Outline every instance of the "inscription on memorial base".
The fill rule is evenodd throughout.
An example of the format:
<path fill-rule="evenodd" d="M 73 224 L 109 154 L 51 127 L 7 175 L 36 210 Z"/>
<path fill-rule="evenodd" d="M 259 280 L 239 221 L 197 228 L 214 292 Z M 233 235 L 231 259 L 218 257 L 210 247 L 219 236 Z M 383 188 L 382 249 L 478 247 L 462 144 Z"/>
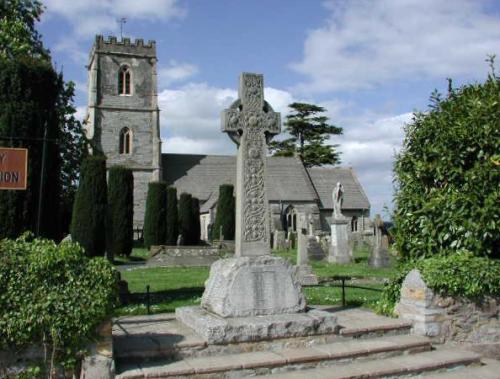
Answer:
<path fill-rule="evenodd" d="M 306 306 L 306 302 L 296 275 L 295 268 L 287 261 L 279 257 L 265 256 L 244 257 L 219 260 L 212 265 L 209 278 L 206 283 L 206 287 L 201 304 L 204 309 L 223 317 L 235 317 L 280 314 L 303 312 Z"/>

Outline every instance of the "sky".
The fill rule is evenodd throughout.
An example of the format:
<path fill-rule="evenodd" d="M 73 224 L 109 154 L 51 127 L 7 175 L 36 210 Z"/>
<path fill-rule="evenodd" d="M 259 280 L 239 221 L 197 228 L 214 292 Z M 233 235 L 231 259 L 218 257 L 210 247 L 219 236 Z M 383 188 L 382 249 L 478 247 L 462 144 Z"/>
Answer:
<path fill-rule="evenodd" d="M 287 105 L 295 101 L 313 103 L 324 107 L 331 123 L 343 128 L 343 135 L 331 138 L 329 143 L 339 145 L 342 166 L 353 167 L 370 201 L 372 217 L 379 212 L 387 220 L 392 204 L 394 188 L 392 168 L 395 156 L 403 145 L 405 124 L 411 122 L 413 111 L 427 111 L 430 93 L 435 89 L 446 94 L 447 78 L 452 78 L 455 86 L 484 81 L 489 69 L 485 59 L 492 54 L 500 55 L 500 0 L 354 0 L 348 1 L 286 0 L 44 0 L 45 12 L 37 26 L 58 70 L 62 70 L 65 78 L 76 83 L 76 104 L 81 120 L 86 112 L 88 55 L 96 34 L 120 36 L 120 18 L 125 17 L 122 36 L 156 41 L 158 60 L 158 94 L 163 153 L 236 154 L 236 146 L 220 129 L 220 113 L 237 98 L 238 77 L 242 71 L 264 74 L 265 98 L 284 120 L 289 111 Z"/>

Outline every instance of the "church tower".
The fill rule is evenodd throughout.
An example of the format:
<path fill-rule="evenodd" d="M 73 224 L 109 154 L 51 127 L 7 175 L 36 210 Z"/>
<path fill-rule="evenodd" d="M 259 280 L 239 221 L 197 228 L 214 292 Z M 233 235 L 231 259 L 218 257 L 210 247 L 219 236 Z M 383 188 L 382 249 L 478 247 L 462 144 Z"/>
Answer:
<path fill-rule="evenodd" d="M 85 124 L 86 135 L 91 142 L 93 154 L 103 153 L 106 157 L 108 168 L 117 165 L 128 167 L 133 170 L 134 182 L 134 228 L 142 228 L 143 224 L 148 182 L 161 180 L 161 143 L 159 131 L 159 111 L 157 97 L 156 50 L 155 41 L 149 41 L 146 45 L 141 38 L 132 43 L 128 37 L 119 41 L 114 37 L 110 37 L 106 41 L 102 36 L 98 35 L 90 53 L 88 68 L 88 109 Z"/>

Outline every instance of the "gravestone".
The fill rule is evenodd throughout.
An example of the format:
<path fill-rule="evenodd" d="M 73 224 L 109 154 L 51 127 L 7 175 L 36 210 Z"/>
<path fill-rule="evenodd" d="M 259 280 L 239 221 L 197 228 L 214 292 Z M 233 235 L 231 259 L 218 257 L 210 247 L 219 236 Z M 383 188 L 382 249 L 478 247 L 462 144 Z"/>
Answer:
<path fill-rule="evenodd" d="M 176 310 L 177 318 L 212 343 L 251 341 L 279 337 L 325 333 L 336 329 L 336 316 L 322 311 L 306 311 L 306 302 L 294 267 L 286 260 L 270 255 L 270 226 L 265 184 L 267 141 L 280 131 L 280 117 L 263 98 L 263 75 L 244 73 L 240 76 L 239 98 L 222 115 L 222 129 L 238 145 L 236 189 L 236 212 L 235 257 L 217 261 L 212 265 L 202 298 L 201 307 L 183 307 Z"/>
<path fill-rule="evenodd" d="M 298 218 L 297 233 L 298 237 L 297 258 L 297 272 L 300 284 L 302 285 L 318 285 L 318 279 L 313 272 L 311 267 L 308 263 L 309 260 L 308 255 L 309 240 L 315 237 L 311 235 L 311 218 L 303 213 L 299 213 Z"/>
<path fill-rule="evenodd" d="M 286 239 L 286 232 L 283 230 L 275 230 L 273 234 L 273 249 L 285 249 L 287 248 Z"/>
<path fill-rule="evenodd" d="M 389 253 L 387 247 L 388 243 L 387 241 L 387 237 L 382 234 L 383 226 L 383 221 L 380 216 L 377 214 L 374 221 L 374 242 L 372 252 L 369 259 L 369 265 L 377 268 L 390 267 L 390 262 Z"/>
<path fill-rule="evenodd" d="M 328 261 L 332 263 L 344 264 L 351 263 L 353 260 L 352 250 L 348 242 L 348 235 L 349 219 L 344 216 L 341 211 L 341 208 L 343 200 L 343 195 L 344 191 L 341 183 L 338 183 L 332 193 L 333 207 L 333 211 L 331 223 L 331 243 Z"/>

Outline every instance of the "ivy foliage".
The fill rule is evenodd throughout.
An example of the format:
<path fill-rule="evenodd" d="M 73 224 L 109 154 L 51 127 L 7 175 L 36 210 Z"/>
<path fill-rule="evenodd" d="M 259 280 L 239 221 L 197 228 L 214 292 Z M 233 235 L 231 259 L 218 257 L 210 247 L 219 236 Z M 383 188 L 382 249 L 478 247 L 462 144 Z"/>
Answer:
<path fill-rule="evenodd" d="M 395 179 L 396 187 L 394 221 L 394 234 L 397 247 L 402 256 L 406 258 L 439 254 L 450 254 L 462 249 L 470 251 L 476 255 L 500 258 L 500 155 L 500 78 L 495 75 L 491 61 L 492 69 L 485 82 L 465 85 L 459 88 L 450 88 L 446 98 L 436 92 L 432 95 L 430 109 L 426 112 L 418 112 L 414 114 L 412 122 L 407 125 L 403 147 L 395 162 Z"/>
<path fill-rule="evenodd" d="M 396 274 L 386 286 L 380 300 L 377 305 L 378 311 L 383 314 L 392 315 L 394 308 L 400 297 L 401 286 L 407 274 L 413 269 L 418 269 L 428 287 L 440 294 L 471 299 L 476 299 L 488 295 L 500 295 L 500 261 L 482 257 L 478 257 L 469 252 L 462 250 L 454 254 L 448 255 L 437 255 L 423 259 L 415 259 L 401 263 Z"/>
<path fill-rule="evenodd" d="M 58 245 L 51 240 L 35 239 L 28 233 L 16 240 L 3 239 L 0 243 L 0 287 L 3 291 L 0 295 L 0 349 L 21 349 L 33 344 L 46 347 L 52 361 L 63 361 L 74 356 L 84 345 L 93 334 L 96 326 L 110 315 L 117 300 L 117 273 L 111 264 L 104 258 L 87 258 L 83 249 L 77 243 L 65 242 Z"/>
<path fill-rule="evenodd" d="M 61 165 L 60 148 L 56 142 L 60 136 L 59 116 L 57 106 L 60 89 L 62 82 L 49 62 L 28 57 L 21 57 L 15 60 L 0 58 L 0 147 L 28 148 L 28 174 L 26 191 L 0 191 L 0 238 L 15 238 L 27 230 L 35 231 L 37 225 L 38 205 L 43 144 L 42 140 L 46 127 L 48 140 L 47 144 L 41 230 L 41 236 L 58 239 L 60 235 L 59 224 L 59 215 L 61 191 L 60 169 Z"/>

